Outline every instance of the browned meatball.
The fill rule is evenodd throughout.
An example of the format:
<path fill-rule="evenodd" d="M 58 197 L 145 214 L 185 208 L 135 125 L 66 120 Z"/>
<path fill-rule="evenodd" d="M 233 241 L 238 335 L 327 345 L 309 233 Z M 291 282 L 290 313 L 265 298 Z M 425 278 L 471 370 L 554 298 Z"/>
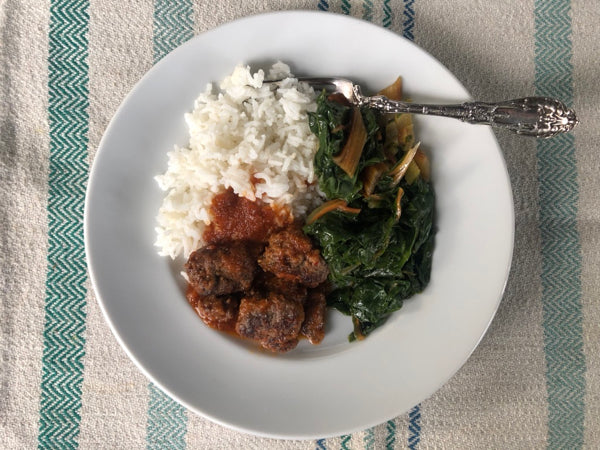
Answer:
<path fill-rule="evenodd" d="M 255 276 L 259 269 L 256 263 L 256 255 L 252 246 L 241 241 L 234 241 L 217 245 L 210 245 L 199 249 L 191 254 L 185 266 L 185 270 L 189 279 L 189 282 L 200 295 L 224 295 L 249 289 Z"/>
<path fill-rule="evenodd" d="M 199 317 L 210 327 L 218 330 L 232 332 L 234 331 L 237 319 L 239 306 L 239 299 L 232 295 L 220 296 L 202 296 L 192 288 L 189 288 L 186 295 L 188 301 L 195 310 Z"/>
<path fill-rule="evenodd" d="M 308 291 L 307 287 L 301 284 L 285 279 L 279 278 L 272 274 L 267 272 L 262 272 L 255 280 L 254 287 L 257 292 L 261 292 L 265 295 L 269 292 L 273 292 L 281 295 L 288 300 L 292 300 L 301 304 L 305 303 L 306 298 Z"/>
<path fill-rule="evenodd" d="M 326 298 L 324 293 L 320 290 L 312 290 L 308 295 L 305 306 L 305 319 L 301 328 L 301 334 L 307 338 L 311 344 L 318 344 L 323 340 L 325 333 Z"/>
<path fill-rule="evenodd" d="M 282 295 L 271 292 L 265 298 L 254 296 L 243 297 L 240 303 L 238 318 L 235 329 L 239 335 L 259 342 L 262 347 L 275 352 L 286 352 L 296 347 L 301 326 L 304 320 L 304 310 L 301 304 L 294 301 L 286 300 Z"/>
<path fill-rule="evenodd" d="M 310 239 L 296 226 L 291 226 L 271 235 L 266 248 L 263 254 L 258 261 L 263 270 L 270 272 L 281 278 L 306 285 L 310 287 L 315 287 L 327 279 L 329 270 L 318 249 L 314 248 Z"/>

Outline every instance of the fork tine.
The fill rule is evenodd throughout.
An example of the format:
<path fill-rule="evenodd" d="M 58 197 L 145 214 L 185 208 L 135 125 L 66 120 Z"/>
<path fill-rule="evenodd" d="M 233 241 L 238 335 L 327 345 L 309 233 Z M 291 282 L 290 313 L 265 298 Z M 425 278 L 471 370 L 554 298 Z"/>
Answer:
<path fill-rule="evenodd" d="M 349 101 L 353 101 L 354 97 L 353 90 L 353 83 L 348 80 L 340 78 L 324 77 L 326 78 L 303 77 L 299 77 L 298 80 L 310 84 L 313 88 L 318 87 L 328 90 L 332 92 L 338 92 L 343 94 Z"/>
<path fill-rule="evenodd" d="M 314 88 L 320 88 L 337 91 L 336 79 L 330 78 L 326 78 L 304 77 L 297 77 L 298 81 L 306 83 L 310 85 Z M 284 80 L 280 79 L 275 80 L 264 80 L 262 84 L 278 84 Z"/>
<path fill-rule="evenodd" d="M 324 89 L 333 93 L 338 92 L 343 94 L 351 103 L 354 100 L 353 83 L 347 79 L 328 77 L 297 77 L 298 81 L 307 83 L 316 90 L 320 90 Z M 276 84 L 282 80 L 265 80 L 264 84 Z"/>
<path fill-rule="evenodd" d="M 298 78 L 298 82 L 303 82 L 309 84 L 317 93 L 323 90 L 325 90 L 332 93 L 339 92 L 338 88 L 334 81 L 328 78 Z"/>

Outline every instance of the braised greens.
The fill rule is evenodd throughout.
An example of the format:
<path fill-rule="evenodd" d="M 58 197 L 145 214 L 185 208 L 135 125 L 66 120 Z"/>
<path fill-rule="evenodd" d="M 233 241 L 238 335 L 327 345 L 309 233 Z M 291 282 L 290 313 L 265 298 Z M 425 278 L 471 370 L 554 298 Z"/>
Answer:
<path fill-rule="evenodd" d="M 385 321 L 388 316 L 402 306 L 403 300 L 423 290 L 429 281 L 433 246 L 434 191 L 428 180 L 428 163 L 423 153 L 415 148 L 410 117 L 383 115 L 369 109 L 354 108 L 322 93 L 319 97 L 317 111 L 309 115 L 309 126 L 319 140 L 319 148 L 315 158 L 315 168 L 320 188 L 329 200 L 337 200 L 338 206 L 320 214 L 303 229 L 320 244 L 322 254 L 329 266 L 333 291 L 327 296 L 329 305 L 352 317 L 355 327 L 350 339 L 362 338 Z M 354 114 L 361 114 L 367 138 L 352 175 L 338 165 L 341 154 L 350 137 Z M 415 153 L 419 155 L 413 162 L 407 163 Z M 420 159 L 423 172 L 416 164 Z M 401 168 L 403 161 L 407 167 Z"/>

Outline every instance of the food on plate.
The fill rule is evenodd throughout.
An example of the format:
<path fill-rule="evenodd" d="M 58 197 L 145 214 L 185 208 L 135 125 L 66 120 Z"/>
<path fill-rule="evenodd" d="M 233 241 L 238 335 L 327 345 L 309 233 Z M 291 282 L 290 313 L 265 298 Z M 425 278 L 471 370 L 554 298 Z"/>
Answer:
<path fill-rule="evenodd" d="M 186 258 L 203 243 L 202 234 L 211 221 L 209 210 L 214 195 L 230 188 L 239 196 L 253 201 L 257 199 L 275 207 L 287 207 L 287 211 L 295 217 L 303 217 L 322 202 L 314 176 L 313 162 L 318 140 L 309 129 L 307 112 L 315 110 L 315 94 L 312 88 L 291 77 L 288 66 L 279 62 L 272 66 L 267 75 L 272 79 L 285 79 L 276 90 L 263 83 L 266 74 L 262 71 L 251 74 L 249 67 L 239 66 L 221 82 L 218 92 L 210 83 L 196 100 L 193 111 L 184 116 L 189 132 L 189 145 L 176 148 L 168 153 L 167 171 L 156 178 L 160 188 L 167 193 L 158 212 L 156 244 L 160 254 L 174 258 L 181 256 Z"/>
<path fill-rule="evenodd" d="M 222 295 L 249 289 L 259 269 L 256 260 L 256 250 L 244 241 L 235 240 L 215 245 L 207 245 L 193 252 L 184 266 L 187 274 L 190 286 L 200 295 Z"/>
<path fill-rule="evenodd" d="M 159 211 L 156 244 L 161 255 L 185 259 L 183 274 L 189 285 L 185 296 L 198 315 L 209 327 L 255 341 L 266 350 L 281 353 L 294 349 L 302 337 L 316 345 L 324 339 L 327 304 L 353 317 L 355 328 L 352 338 L 362 338 L 380 324 L 410 296 L 428 283 L 433 239 L 433 191 L 429 182 L 429 164 L 425 155 L 414 142 L 410 115 L 388 116 L 352 106 L 340 95 L 315 94 L 311 87 L 294 79 L 286 65 L 278 62 L 269 69 L 269 79 L 283 79 L 275 85 L 263 83 L 266 75 L 261 71 L 251 73 L 249 67 L 239 66 L 221 84 L 217 93 L 210 84 L 195 102 L 193 111 L 185 116 L 190 135 L 189 146 L 176 148 L 168 154 L 168 170 L 156 179 L 166 195 Z M 391 96 L 402 95 L 400 78 L 384 92 Z"/>
<path fill-rule="evenodd" d="M 313 344 L 319 344 L 324 336 L 326 300 L 322 292 L 329 273 L 327 266 L 309 237 L 302 232 L 301 224 L 289 218 L 283 219 L 281 214 L 276 214 L 272 207 L 259 200 L 252 201 L 238 196 L 229 189 L 215 196 L 209 211 L 212 222 L 206 229 L 203 236 L 207 244 L 192 252 L 184 266 L 188 282 L 187 299 L 203 321 L 210 327 L 256 341 L 264 348 L 274 352 L 286 352 L 296 347 L 300 338 L 305 337 Z"/>
<path fill-rule="evenodd" d="M 291 350 L 303 336 L 316 345 L 323 339 L 325 322 L 325 295 L 317 293 L 328 276 L 327 267 L 311 240 L 301 232 L 301 223 L 306 214 L 322 202 L 314 175 L 313 162 L 318 142 L 308 126 L 308 112 L 316 109 L 314 89 L 291 77 L 288 66 L 276 62 L 267 73 L 270 79 L 284 79 L 275 91 L 263 83 L 265 72 L 251 73 L 249 67 L 239 66 L 221 82 L 219 91 L 210 86 L 196 99 L 193 111 L 185 116 L 190 136 L 189 145 L 169 151 L 167 172 L 157 177 L 158 184 L 166 193 L 157 218 L 157 245 L 161 255 L 186 258 L 183 273 L 188 282 L 187 299 L 202 320 L 210 327 L 257 341 L 264 348 L 277 352 Z"/>
<path fill-rule="evenodd" d="M 350 339 L 361 339 L 383 323 L 391 313 L 399 309 L 405 299 L 423 290 L 430 278 L 434 237 L 434 191 L 429 180 L 430 172 L 428 159 L 415 142 L 412 121 L 409 115 L 390 115 L 350 105 L 344 98 L 322 93 L 317 100 L 317 111 L 310 114 L 310 129 L 319 137 L 319 148 L 315 158 L 315 173 L 327 201 L 309 215 L 304 231 L 315 239 L 329 268 L 333 290 L 327 295 L 329 305 L 352 317 L 354 329 Z M 402 95 L 399 79 L 384 92 L 398 98 Z"/>
<path fill-rule="evenodd" d="M 314 247 L 310 239 L 304 234 L 300 228 L 289 227 L 270 235 L 267 247 L 259 259 L 259 264 L 262 269 L 272 273 L 278 278 L 294 283 L 299 283 L 311 287 L 316 287 L 326 279 L 328 274 L 328 268 L 320 255 L 320 251 Z"/>
<path fill-rule="evenodd" d="M 284 296 L 270 291 L 265 295 L 248 295 L 243 297 L 240 303 L 239 314 L 236 329 L 239 335 L 259 342 L 263 348 L 277 352 L 286 352 L 296 347 L 304 318 L 304 309 L 302 305 L 296 302 L 287 300 Z"/>

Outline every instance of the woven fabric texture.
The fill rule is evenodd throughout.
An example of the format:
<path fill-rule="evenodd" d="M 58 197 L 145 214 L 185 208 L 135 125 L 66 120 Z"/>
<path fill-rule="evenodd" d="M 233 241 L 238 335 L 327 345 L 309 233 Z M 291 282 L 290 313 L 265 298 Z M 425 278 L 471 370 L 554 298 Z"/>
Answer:
<path fill-rule="evenodd" d="M 600 447 L 600 183 L 600 106 L 600 36 L 600 9 L 597 3 L 580 0 L 509 0 L 502 2 L 462 0 L 293 0 L 207 1 L 191 0 L 0 0 L 0 405 L 0 447 L 10 449 L 34 448 L 347 449 L 506 449 L 594 449 Z M 581 122 L 574 133 L 540 141 L 497 132 L 512 184 L 516 217 L 515 247 L 512 267 L 501 305 L 486 335 L 468 361 L 437 393 L 395 419 L 351 435 L 307 441 L 274 440 L 243 434 L 213 423 L 185 409 L 149 382 L 123 352 L 103 317 L 90 284 L 83 237 L 84 198 L 88 177 L 102 134 L 127 93 L 146 72 L 172 50 L 198 34 L 235 19 L 262 12 L 299 9 L 351 15 L 373 23 L 413 41 L 448 67 L 476 99 L 493 100 L 539 95 L 558 97 L 576 110 Z"/>

